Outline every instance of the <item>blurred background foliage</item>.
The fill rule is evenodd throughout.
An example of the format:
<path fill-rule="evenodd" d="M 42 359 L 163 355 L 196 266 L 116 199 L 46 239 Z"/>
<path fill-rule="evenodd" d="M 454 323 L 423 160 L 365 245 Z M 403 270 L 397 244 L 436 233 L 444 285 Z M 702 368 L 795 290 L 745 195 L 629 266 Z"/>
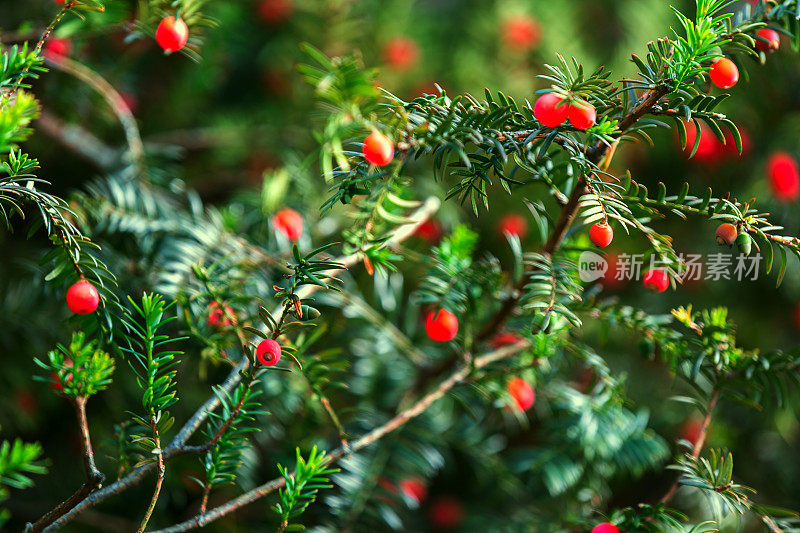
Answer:
<path fill-rule="evenodd" d="M 315 243 L 335 238 L 350 221 L 337 207 L 319 219 L 319 207 L 328 195 L 314 156 L 322 113 L 295 66 L 306 60 L 298 45 L 307 41 L 331 56 L 356 52 L 367 66 L 380 68 L 379 85 L 404 99 L 433 91 L 436 82 L 450 94 L 469 92 L 481 97 L 485 86 L 523 100 L 545 85 L 535 77 L 559 54 L 576 57 L 590 69 L 604 64 L 620 77 L 634 70 L 627 59 L 675 23 L 668 4 L 691 12 L 690 2 L 655 0 L 559 0 L 248 0 L 206 3 L 204 11 L 218 26 L 203 29 L 198 63 L 182 55 L 164 56 L 149 36 L 130 34 L 134 2 L 114 0 L 106 13 L 70 19 L 55 32 L 66 54 L 96 71 L 122 93 L 141 130 L 153 181 L 177 192 L 189 188 L 218 209 L 215 224 L 235 232 L 244 227 L 276 252 L 289 250 L 262 221 L 285 205 L 303 213 Z M 322 496 L 325 505 L 312 506 L 305 522 L 343 531 L 436 529 L 429 513 L 447 497 L 459 502 L 465 517 L 460 531 L 515 531 L 534 515 L 576 513 L 575 501 L 598 506 L 595 494 L 614 494 L 610 508 L 658 499 L 674 475 L 643 470 L 641 478 L 617 468 L 608 488 L 575 494 L 558 484 L 562 472 L 542 475 L 540 449 L 575 414 L 569 386 L 594 380 L 581 365 L 536 371 L 537 402 L 528 421 L 504 411 L 502 393 L 487 385 L 494 402 L 477 401 L 486 391 L 469 388 L 459 391 L 379 447 L 345 461 L 335 489 Z M 15 234 L 0 233 L 0 307 L 3 316 L 0 421 L 4 433 L 42 442 L 52 473 L 20 498 L 12 494 L 13 528 L 66 495 L 63 488 L 80 484 L 82 471 L 74 466 L 80 448 L 70 406 L 42 383 L 33 383 L 34 359 L 71 336 L 60 291 L 43 283 L 35 258 L 48 246 L 44 239 L 27 241 L 23 223 Z M 743 155 L 710 143 L 708 153 L 687 161 L 671 132 L 657 131 L 654 146 L 626 144 L 615 158 L 612 173 L 629 171 L 648 186 L 663 181 L 673 191 L 687 180 L 697 192 L 710 185 L 718 195 L 729 190 L 742 201 L 758 196 L 759 206 L 794 235 L 800 228 L 797 204 L 772 200 L 765 171 L 765 160 L 777 149 L 800 155 L 800 60 L 785 45 L 745 83 L 740 83 L 722 109 L 740 126 L 747 139 Z M 98 93 L 66 72 L 56 69 L 33 84 L 45 115 L 25 149 L 36 156 L 55 193 L 66 195 L 117 169 L 126 141 L 121 126 Z M 657 295 L 633 283 L 605 287 L 626 302 L 658 314 L 691 302 L 697 309 L 729 305 L 741 346 L 770 349 L 797 345 L 799 271 L 793 263 L 782 286 L 776 290 L 774 277 L 764 275 L 756 282 L 697 282 Z M 761 414 L 726 403 L 711 430 L 710 445 L 737 450 L 737 478 L 759 489 L 763 502 L 800 509 L 800 427 L 792 410 L 767 409 Z M 397 404 L 412 368 L 381 328 L 374 328 L 357 302 L 321 295 L 323 313 L 340 307 L 356 326 L 332 323 L 324 344 L 352 354 L 346 390 L 334 396 L 354 434 L 361 432 Z M 608 331 L 590 321 L 578 334 L 585 340 L 603 339 L 600 351 L 631 400 L 631 410 L 649 412 L 649 425 L 674 452 L 674 441 L 691 433 L 697 417 L 687 405 L 665 400 L 677 391 L 666 368 L 640 357 L 641 343 L 633 336 Z M 256 437 L 239 484 L 246 488 L 275 474 L 274 463 L 292 464 L 295 445 L 309 447 L 326 424 L 323 413 L 309 406 L 305 384 L 272 373 L 265 379 L 263 432 Z M 422 339 L 418 306 L 407 299 L 424 270 L 412 263 L 387 279 L 354 272 L 346 279 L 372 307 L 414 339 Z M 480 232 L 479 250 L 496 254 L 507 267 L 510 254 L 497 226 L 507 212 L 526 214 L 522 192 L 510 197 L 497 188 L 492 194 L 492 211 L 478 216 L 450 200 L 435 217 L 445 235 L 461 220 Z M 99 462 L 107 471 L 118 451 L 114 429 L 136 398 L 119 365 L 114 387 L 88 407 Z M 187 516 L 197 504 L 200 489 L 187 478 L 201 468 L 193 458 L 181 458 L 172 466 L 154 525 L 166 525 Z M 5 44 L 35 37 L 56 9 L 52 1 L 0 1 L 0 38 Z M 69 531 L 128 530 L 151 490 L 147 484 L 82 516 Z M 174 417 L 185 417 L 207 394 L 206 380 L 218 380 L 226 370 L 188 347 L 179 375 L 181 403 L 174 407 Z M 659 224 L 683 253 L 714 253 L 714 224 L 673 220 Z M 259 502 L 207 528 L 211 531 L 252 531 L 273 523 L 265 502 Z M 448 185 L 434 183 L 429 163 L 411 166 L 417 197 L 444 196 Z M 425 479 L 427 495 L 419 505 L 395 484 L 409 473 Z M 132 290 L 152 288 L 135 273 L 140 265 L 117 263 L 122 284 Z M 438 237 L 438 226 L 408 242 L 410 248 L 424 254 Z M 645 244 L 619 234 L 613 252 L 639 253 Z M 71 145 L 76 141 L 85 147 L 88 132 L 99 141 L 91 158 Z M 624 429 L 612 424 L 598 432 L 601 441 Z M 678 500 L 690 510 L 702 501 Z M 246 219 L 254 210 L 264 215 L 261 221 Z M 534 249 L 535 236 L 521 236 Z"/>

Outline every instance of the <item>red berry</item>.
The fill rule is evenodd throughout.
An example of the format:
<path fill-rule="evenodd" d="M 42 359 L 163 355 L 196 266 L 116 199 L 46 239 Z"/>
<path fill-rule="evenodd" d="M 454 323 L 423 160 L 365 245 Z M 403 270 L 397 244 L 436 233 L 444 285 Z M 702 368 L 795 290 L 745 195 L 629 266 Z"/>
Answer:
<path fill-rule="evenodd" d="M 620 533 L 619 527 L 609 522 L 605 523 L 601 523 L 597 525 L 592 529 L 592 533 Z"/>
<path fill-rule="evenodd" d="M 780 35 L 775 30 L 768 28 L 761 28 L 756 34 L 756 48 L 765 53 L 769 53 L 779 49 L 780 43 Z"/>
<path fill-rule="evenodd" d="M 544 127 L 556 127 L 561 125 L 567 118 L 570 106 L 565 101 L 563 97 L 555 93 L 548 93 L 539 97 L 536 101 L 534 107 L 534 116 Z"/>
<path fill-rule="evenodd" d="M 260 342 L 256 350 L 256 356 L 259 363 L 265 366 L 273 366 L 281 359 L 281 347 L 275 340 L 269 339 L 265 339 Z"/>
<path fill-rule="evenodd" d="M 505 332 L 507 333 L 501 333 L 493 337 L 489 342 L 489 346 L 493 349 L 498 349 L 507 346 L 515 344 L 523 339 L 515 333 Z"/>
<path fill-rule="evenodd" d="M 735 243 L 738 233 L 737 227 L 730 223 L 722 223 L 717 229 L 715 235 L 716 241 L 718 245 L 726 245 L 731 246 Z"/>
<path fill-rule="evenodd" d="M 696 151 L 692 159 L 700 163 L 709 164 L 714 164 L 720 161 L 725 151 L 726 146 L 721 143 L 706 124 L 701 122 L 700 125 L 700 140 Z M 687 158 L 690 156 L 696 140 L 697 131 L 694 123 L 690 121 L 685 123 L 686 135 L 686 143 L 683 149 Z"/>
<path fill-rule="evenodd" d="M 277 212 L 273 218 L 273 225 L 276 230 L 292 242 L 298 241 L 303 232 L 303 220 L 301 215 L 297 211 L 287 208 Z"/>
<path fill-rule="evenodd" d="M 516 214 L 508 214 L 500 219 L 498 226 L 499 232 L 503 235 L 509 234 L 517 237 L 523 240 L 528 231 L 526 219 L 522 215 Z"/>
<path fill-rule="evenodd" d="M 584 101 L 574 101 L 569 105 L 568 112 L 568 117 L 571 124 L 576 128 L 580 130 L 586 130 L 591 127 L 596 123 L 596 110 L 592 105 Z"/>
<path fill-rule="evenodd" d="M 425 327 L 427 335 L 433 340 L 437 342 L 447 342 L 455 338 L 458 331 L 458 320 L 454 314 L 445 309 L 440 309 L 438 312 L 432 311 L 426 316 Z"/>
<path fill-rule="evenodd" d="M 187 44 L 189 32 L 186 23 L 180 18 L 176 19 L 173 15 L 163 19 L 160 23 L 156 31 L 156 40 L 160 47 L 167 52 L 172 52 L 179 51 Z"/>
<path fill-rule="evenodd" d="M 535 403 L 535 392 L 529 383 L 522 378 L 516 377 L 509 381 L 507 385 L 507 391 L 513 400 L 518 409 L 522 411 L 527 411 Z"/>
<path fill-rule="evenodd" d="M 686 420 L 681 427 L 680 434 L 680 438 L 694 444 L 698 441 L 702 433 L 703 423 L 703 419 L 697 417 L 693 417 Z"/>
<path fill-rule="evenodd" d="M 406 37 L 396 37 L 391 39 L 384 44 L 382 53 L 385 63 L 397 70 L 405 70 L 413 66 L 417 61 L 419 54 L 419 48 L 417 44 L 413 39 Z"/>
<path fill-rule="evenodd" d="M 385 135 L 377 131 L 373 131 L 364 141 L 362 152 L 366 160 L 371 164 L 378 166 L 386 166 L 393 160 L 394 154 L 394 147 L 390 139 Z"/>
<path fill-rule="evenodd" d="M 595 246 L 602 247 L 606 247 L 612 242 L 613 236 L 613 230 L 609 224 L 605 222 L 597 222 L 591 226 L 589 234 L 590 240 Z"/>
<path fill-rule="evenodd" d="M 541 30 L 540 26 L 536 20 L 529 16 L 523 15 L 507 19 L 503 22 L 502 31 L 504 40 L 507 47 L 513 50 L 522 51 L 527 51 L 537 46 L 541 39 Z"/>
<path fill-rule="evenodd" d="M 267 24 L 278 24 L 288 19 L 293 11 L 293 4 L 291 0 L 261 0 L 258 4 L 257 8 L 259 17 Z"/>
<path fill-rule="evenodd" d="M 800 168 L 797 162 L 793 156 L 785 152 L 776 152 L 771 155 L 767 161 L 767 174 L 773 195 L 778 200 L 784 202 L 792 202 L 798 199 L 800 195 Z"/>
<path fill-rule="evenodd" d="M 652 269 L 645 274 L 643 281 L 644 286 L 648 289 L 660 293 L 666 291 L 669 285 L 669 279 L 667 273 L 661 269 Z"/>
<path fill-rule="evenodd" d="M 731 88 L 738 82 L 739 76 L 738 68 L 736 66 L 730 59 L 724 57 L 715 60 L 710 69 L 710 77 L 713 83 L 720 88 L 725 89 Z"/>
<path fill-rule="evenodd" d="M 424 481 L 418 478 L 410 478 L 399 481 L 399 486 L 400 490 L 404 495 L 413 500 L 418 504 L 420 504 L 427 498 L 427 487 Z"/>
<path fill-rule="evenodd" d="M 213 327 L 230 326 L 232 323 L 231 319 L 234 315 L 233 309 L 226 305 L 221 305 L 219 302 L 215 301 L 209 305 L 209 313 L 206 319 L 207 324 Z"/>
<path fill-rule="evenodd" d="M 463 508 L 460 502 L 453 497 L 444 496 L 435 500 L 431 505 L 429 511 L 430 519 L 434 527 L 439 529 L 448 530 L 458 528 L 463 520 Z"/>
<path fill-rule="evenodd" d="M 70 56 L 72 54 L 73 46 L 71 40 L 66 38 L 61 38 L 51 37 L 46 42 L 44 46 L 43 52 L 46 58 L 52 61 L 56 61 L 61 58 Z"/>
<path fill-rule="evenodd" d="M 443 234 L 443 229 L 440 223 L 434 219 L 428 219 L 417 227 L 414 234 L 421 239 L 431 244 L 437 243 L 441 238 Z"/>
<path fill-rule="evenodd" d="M 97 309 L 100 300 L 98 291 L 91 283 L 85 280 L 81 280 L 71 286 L 68 290 L 66 296 L 67 305 L 70 311 L 76 314 L 83 315 L 92 313 Z"/>

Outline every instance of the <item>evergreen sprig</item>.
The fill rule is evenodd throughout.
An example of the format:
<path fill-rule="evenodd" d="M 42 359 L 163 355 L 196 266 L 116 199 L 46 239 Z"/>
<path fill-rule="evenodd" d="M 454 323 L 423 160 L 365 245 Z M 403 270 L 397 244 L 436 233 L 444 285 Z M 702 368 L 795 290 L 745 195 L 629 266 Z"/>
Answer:
<path fill-rule="evenodd" d="M 33 359 L 37 365 L 50 374 L 46 377 L 36 377 L 37 380 L 50 382 L 55 389 L 65 396 L 72 399 L 79 397 L 87 398 L 108 388 L 112 381 L 111 377 L 115 369 L 114 359 L 106 352 L 99 349 L 97 340 L 88 340 L 84 332 L 74 332 L 68 347 L 60 344 L 55 349 L 49 352 L 45 360 Z"/>
<path fill-rule="evenodd" d="M 45 474 L 47 470 L 45 462 L 41 460 L 42 450 L 41 444 L 35 443 L 24 443 L 19 439 L 12 441 L 4 440 L 0 445 L 0 503 L 8 498 L 8 488 L 20 490 L 32 487 L 34 482 L 31 476 Z M 10 518 L 9 510 L 0 508 L 0 527 Z"/>
<path fill-rule="evenodd" d="M 307 460 L 301 456 L 299 449 L 295 452 L 297 457 L 295 471 L 292 472 L 278 464 L 279 470 L 285 481 L 285 487 L 281 489 L 279 496 L 280 501 L 274 505 L 274 510 L 281 518 L 281 524 L 278 531 L 299 531 L 305 529 L 301 525 L 289 523 L 299 516 L 315 501 L 319 490 L 331 488 L 328 477 L 339 469 L 329 467 L 325 452 L 318 452 L 316 446 L 310 451 Z"/>

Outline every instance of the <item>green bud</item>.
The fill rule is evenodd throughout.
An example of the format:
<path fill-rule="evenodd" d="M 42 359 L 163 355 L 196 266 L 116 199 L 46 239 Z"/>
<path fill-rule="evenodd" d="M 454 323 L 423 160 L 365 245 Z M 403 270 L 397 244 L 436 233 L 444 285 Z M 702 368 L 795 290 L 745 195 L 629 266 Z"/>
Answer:
<path fill-rule="evenodd" d="M 735 242 L 737 246 L 741 253 L 748 256 L 751 252 L 752 246 L 752 240 L 749 234 L 742 232 L 737 237 Z"/>

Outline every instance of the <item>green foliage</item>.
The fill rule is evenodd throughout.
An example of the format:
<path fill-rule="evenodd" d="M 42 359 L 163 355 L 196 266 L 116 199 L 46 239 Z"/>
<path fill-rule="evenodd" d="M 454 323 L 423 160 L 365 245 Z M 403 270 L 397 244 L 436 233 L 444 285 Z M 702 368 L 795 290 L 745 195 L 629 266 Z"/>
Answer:
<path fill-rule="evenodd" d="M 319 453 L 315 445 L 309 454 L 308 459 L 303 459 L 298 448 L 296 452 L 297 456 L 295 471 L 292 472 L 278 464 L 278 468 L 285 481 L 285 487 L 280 490 L 279 501 L 274 507 L 275 512 L 281 517 L 281 526 L 279 531 L 293 531 L 304 530 L 303 526 L 289 523 L 300 516 L 316 498 L 319 490 L 331 488 L 328 477 L 339 470 L 329 467 L 325 452 Z"/>
<path fill-rule="evenodd" d="M 40 458 L 42 454 L 42 447 L 37 443 L 28 444 L 18 439 L 14 441 L 3 441 L 0 445 L 0 503 L 8 498 L 8 488 L 20 490 L 32 487 L 34 483 L 30 476 L 46 474 L 47 469 L 44 463 Z M 0 509 L 0 526 L 6 522 L 10 515 L 7 509 Z"/>
<path fill-rule="evenodd" d="M 74 332 L 69 346 L 58 344 L 56 349 L 49 352 L 46 360 L 33 359 L 37 365 L 50 374 L 46 377 L 39 377 L 38 380 L 50 382 L 55 389 L 65 396 L 72 399 L 79 397 L 87 398 L 108 388 L 112 381 L 111 376 L 115 369 L 114 359 L 107 353 L 98 348 L 98 342 L 94 340 L 88 340 L 83 332 Z"/>
<path fill-rule="evenodd" d="M 525 262 L 527 281 L 521 301 L 521 307 L 532 314 L 534 333 L 540 330 L 546 331 L 559 329 L 565 325 L 561 319 L 565 320 L 570 324 L 577 327 L 581 325 L 580 319 L 570 308 L 581 299 L 582 288 L 575 274 L 577 269 L 574 261 L 560 254 L 552 256 L 532 252 L 525 255 Z"/>

